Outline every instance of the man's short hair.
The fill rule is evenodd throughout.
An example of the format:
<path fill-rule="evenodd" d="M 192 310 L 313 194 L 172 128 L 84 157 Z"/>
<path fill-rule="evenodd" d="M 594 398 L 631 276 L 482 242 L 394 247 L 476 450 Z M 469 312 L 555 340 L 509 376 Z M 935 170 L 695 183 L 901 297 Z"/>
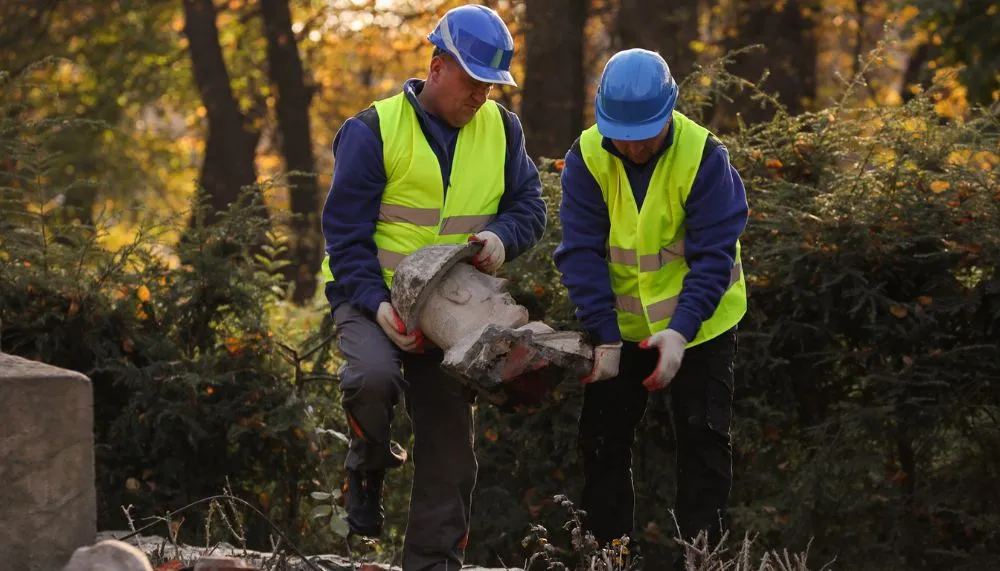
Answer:
<path fill-rule="evenodd" d="M 447 51 L 437 46 L 436 45 L 432 54 L 432 59 L 436 57 L 443 57 L 446 59 L 454 59 L 454 57 Z"/>

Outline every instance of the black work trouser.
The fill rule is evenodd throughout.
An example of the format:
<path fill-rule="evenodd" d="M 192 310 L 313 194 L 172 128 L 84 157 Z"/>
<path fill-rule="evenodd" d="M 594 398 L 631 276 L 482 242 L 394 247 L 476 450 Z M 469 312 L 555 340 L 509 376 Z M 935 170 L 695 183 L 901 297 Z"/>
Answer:
<path fill-rule="evenodd" d="M 394 407 L 404 395 L 406 410 L 412 424 L 414 447 L 412 457 L 414 468 L 407 525 L 403 545 L 402 567 L 403 571 L 448 571 L 460 569 L 463 564 L 471 517 L 471 503 L 478 473 L 478 464 L 474 450 L 474 420 L 471 392 L 441 370 L 442 351 L 436 350 L 423 355 L 401 352 L 385 334 L 377 323 L 347 303 L 340 303 L 332 312 L 338 329 L 339 345 L 346 361 L 341 380 L 342 402 L 352 427 L 350 446 L 345 463 L 350 470 L 387 470 L 401 465 L 389 447 Z"/>
<path fill-rule="evenodd" d="M 675 513 L 682 537 L 689 540 L 706 529 L 713 544 L 719 540 L 724 525 L 732 478 L 732 460 L 730 430 L 732 415 L 734 364 L 736 333 L 735 329 L 686 350 L 680 370 L 664 392 L 649 393 L 641 382 L 655 370 L 659 353 L 654 349 L 641 349 L 634 343 L 624 342 L 618 377 L 586 385 L 579 427 L 579 447 L 584 466 L 585 480 L 581 506 L 587 513 L 585 523 L 601 544 L 624 535 L 632 535 L 635 498 L 632 477 L 632 448 L 636 427 L 643 418 L 650 393 L 655 399 L 669 391 L 677 445 Z M 668 513 L 663 513 L 659 524 L 661 529 L 677 531 Z"/>

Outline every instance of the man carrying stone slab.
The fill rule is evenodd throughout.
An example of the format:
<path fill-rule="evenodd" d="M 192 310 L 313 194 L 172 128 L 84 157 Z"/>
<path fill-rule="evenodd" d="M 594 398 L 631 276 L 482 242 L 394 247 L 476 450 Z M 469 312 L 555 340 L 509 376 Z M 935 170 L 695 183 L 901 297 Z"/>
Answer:
<path fill-rule="evenodd" d="M 745 188 L 722 143 L 707 130 L 674 109 L 679 90 L 666 62 L 658 53 L 636 48 L 618 52 L 607 62 L 598 87 L 595 104 L 596 124 L 585 130 L 567 153 L 562 178 L 563 239 L 553 257 L 581 322 L 595 346 L 593 371 L 587 378 L 578 434 L 585 479 L 581 502 L 587 525 L 602 543 L 632 532 L 634 501 L 630 450 L 650 393 L 669 391 L 677 441 L 677 524 L 685 540 L 705 530 L 714 546 L 722 534 L 732 477 L 731 428 L 737 326 L 748 309 L 740 240 L 749 216 Z"/>
<path fill-rule="evenodd" d="M 509 71 L 514 44 L 506 25 L 493 10 L 471 4 L 448 11 L 428 38 L 436 46 L 426 80 L 409 79 L 399 94 L 379 101 L 344 123 L 334 142 L 335 168 L 322 219 L 327 255 L 323 265 L 326 289 L 346 363 L 342 380 L 343 404 L 353 432 L 346 464 L 348 476 L 347 509 L 349 526 L 354 534 L 379 537 L 383 523 L 381 489 L 385 471 L 403 464 L 405 453 L 390 443 L 393 407 L 404 392 L 415 438 L 415 466 L 403 559 L 404 571 L 460 568 L 468 535 L 472 494 L 477 475 L 470 395 L 440 370 L 441 351 L 425 346 L 420 331 L 408 331 L 392 305 L 389 288 L 395 267 L 409 254 L 430 244 L 455 244 L 473 240 L 482 242 L 482 249 L 473 261 L 481 271 L 491 272 L 536 244 L 544 231 L 546 214 L 537 170 L 525 150 L 518 117 L 487 97 L 494 83 L 515 84 Z"/>

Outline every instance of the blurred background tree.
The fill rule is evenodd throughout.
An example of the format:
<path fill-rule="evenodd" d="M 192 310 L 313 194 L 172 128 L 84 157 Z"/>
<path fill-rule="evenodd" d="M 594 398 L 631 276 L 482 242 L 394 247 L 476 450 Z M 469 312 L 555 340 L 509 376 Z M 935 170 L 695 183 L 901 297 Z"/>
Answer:
<path fill-rule="evenodd" d="M 997 156 L 1000 4 L 989 0 L 679 0 L 484 0 L 505 18 L 516 42 L 513 72 L 519 86 L 495 88 L 492 95 L 523 119 L 528 152 L 539 161 L 552 218 L 543 243 L 504 272 L 518 300 L 555 326 L 577 326 L 550 258 L 558 238 L 559 160 L 592 117 L 596 84 L 608 56 L 621 48 L 644 47 L 661 52 L 682 85 L 680 109 L 720 134 L 746 181 L 753 216 L 746 235 L 751 301 L 740 350 L 733 520 L 736 530 L 759 533 L 768 543 L 800 549 L 813 537 L 815 554 L 857 569 L 984 569 L 1000 567 L 996 481 L 1000 467 L 997 348 L 1000 325 Z M 225 479 L 312 549 L 339 550 L 333 534 L 308 518 L 311 491 L 331 491 L 341 485 L 342 427 L 331 324 L 317 276 L 324 245 L 318 216 L 331 181 L 333 137 L 346 119 L 425 72 L 432 49 L 424 37 L 455 0 L 217 0 L 129 1 L 38 0 L 0 3 L 0 349 L 84 371 L 96 380 L 102 527 L 124 526 L 120 506 L 131 502 L 151 515 L 220 489 Z M 480 480 L 470 558 L 492 564 L 517 562 L 529 521 L 542 521 L 555 531 L 564 513 L 550 502 L 553 493 L 578 493 L 580 482 L 574 439 L 580 387 L 568 386 L 544 410 L 507 416 L 479 407 Z M 668 559 L 672 486 L 671 429 L 663 401 L 653 401 L 636 453 L 640 550 L 652 569 Z M 409 486 L 409 466 L 389 480 L 387 536 L 373 553 L 391 561 L 399 548 Z M 250 539 L 263 545 L 267 530 L 259 526 Z M 199 473 L 178 478 L 177 471 L 197 464 Z M 411 438 L 404 419 L 396 437 Z"/>

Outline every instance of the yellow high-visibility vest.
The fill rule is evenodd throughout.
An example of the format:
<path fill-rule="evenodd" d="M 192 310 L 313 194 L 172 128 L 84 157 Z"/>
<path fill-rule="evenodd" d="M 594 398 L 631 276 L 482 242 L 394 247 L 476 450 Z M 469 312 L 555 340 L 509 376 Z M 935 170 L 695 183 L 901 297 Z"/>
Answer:
<path fill-rule="evenodd" d="M 616 315 L 623 339 L 638 342 L 667 327 L 676 307 L 688 266 L 684 258 L 685 204 L 698 171 L 705 144 L 710 134 L 708 130 L 674 110 L 672 117 L 674 131 L 672 144 L 659 159 L 651 178 L 641 211 L 637 205 L 622 161 L 602 147 L 602 137 L 595 125 L 584 131 L 580 139 L 580 150 L 585 163 L 599 185 L 609 210 L 610 224 L 608 259 L 612 288 L 616 297 Z M 747 311 L 746 287 L 741 262 L 741 245 L 737 240 L 735 263 L 731 271 L 730 285 L 712 316 L 703 322 L 694 339 L 689 341 L 689 348 L 720 335 L 738 323 Z"/>
<path fill-rule="evenodd" d="M 469 236 L 482 230 L 497 214 L 505 182 L 506 135 L 500 109 L 494 101 L 488 99 L 471 121 L 459 130 L 447 193 L 444 188 L 439 162 L 424 135 L 415 110 L 402 92 L 392 97 L 373 103 L 378 115 L 387 183 L 383 193 L 374 238 L 385 283 L 390 286 L 395 269 L 404 257 L 422 247 L 433 244 L 456 244 L 466 242 Z M 325 283 L 334 281 L 328 254 L 321 265 Z"/>

